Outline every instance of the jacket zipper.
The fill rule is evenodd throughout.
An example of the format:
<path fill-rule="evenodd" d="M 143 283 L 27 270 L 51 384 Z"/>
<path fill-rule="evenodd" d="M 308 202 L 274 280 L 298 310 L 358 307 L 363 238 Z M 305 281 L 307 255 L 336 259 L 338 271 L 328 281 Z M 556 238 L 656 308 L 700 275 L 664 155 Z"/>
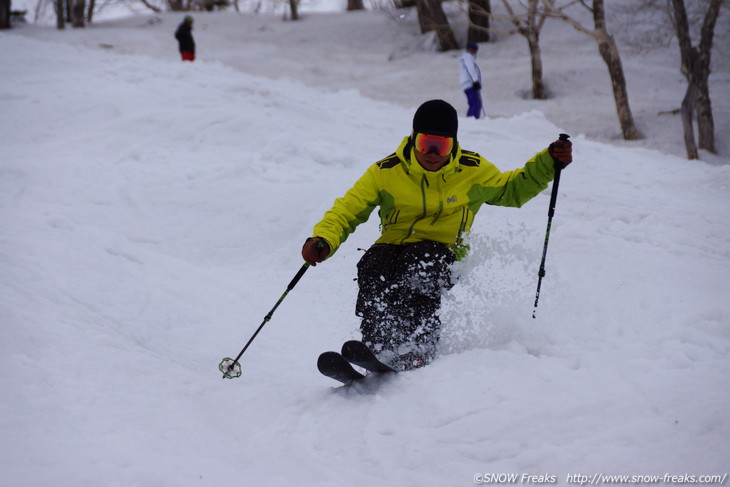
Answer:
<path fill-rule="evenodd" d="M 434 225 L 438 220 L 443 211 L 444 205 L 443 184 L 439 184 L 438 197 L 439 195 L 439 205 L 438 209 L 433 218 L 430 225 Z M 445 179 L 443 179 L 443 173 L 442 178 L 445 184 Z"/>
<path fill-rule="evenodd" d="M 403 245 L 406 239 L 410 237 L 416 224 L 427 216 L 426 194 L 425 191 L 429 185 L 428 180 L 425 174 L 422 177 L 421 183 L 422 207 L 423 209 L 421 217 L 415 219 L 409 228 L 407 233 L 401 241 L 400 244 Z"/>

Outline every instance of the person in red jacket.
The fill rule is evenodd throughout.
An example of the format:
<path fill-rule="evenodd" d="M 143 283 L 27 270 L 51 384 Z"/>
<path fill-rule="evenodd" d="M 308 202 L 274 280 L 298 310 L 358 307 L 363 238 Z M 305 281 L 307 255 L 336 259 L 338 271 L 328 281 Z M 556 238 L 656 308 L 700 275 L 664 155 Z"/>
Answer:
<path fill-rule="evenodd" d="M 187 15 L 178 27 L 175 33 L 175 37 L 178 41 L 179 45 L 179 50 L 181 55 L 182 61 L 195 61 L 195 43 L 192 34 L 193 25 L 194 21 L 192 16 Z"/>
<path fill-rule="evenodd" d="M 502 172 L 477 153 L 461 149 L 457 141 L 458 120 L 456 110 L 444 100 L 430 100 L 421 105 L 414 115 L 412 132 L 391 155 L 373 164 L 346 194 L 337 199 L 302 247 L 302 258 L 313 266 L 332 255 L 359 224 L 367 220 L 374 209 L 379 206 L 381 236 L 356 265 L 359 290 L 355 314 L 361 318 L 362 340 L 381 360 L 397 370 L 408 370 L 427 364 L 434 358 L 442 326 L 438 315 L 443 291 L 452 287 L 451 265 L 466 254 L 467 246 L 464 241 L 478 210 L 484 205 L 519 207 L 544 190 L 553 178 L 556 164 L 566 165 L 573 161 L 571 143 L 566 140 L 557 140 L 538 153 L 520 169 Z"/>

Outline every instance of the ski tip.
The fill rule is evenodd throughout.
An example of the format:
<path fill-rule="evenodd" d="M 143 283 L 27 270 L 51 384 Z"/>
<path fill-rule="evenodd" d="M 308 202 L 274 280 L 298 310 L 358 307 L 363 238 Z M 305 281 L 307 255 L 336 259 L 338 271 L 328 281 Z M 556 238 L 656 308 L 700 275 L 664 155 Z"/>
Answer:
<path fill-rule="evenodd" d="M 323 353 L 318 357 L 317 364 L 319 372 L 326 376 L 336 380 L 346 385 L 352 381 L 364 378 L 365 376 L 354 369 L 351 364 L 338 353 L 333 351 Z"/>

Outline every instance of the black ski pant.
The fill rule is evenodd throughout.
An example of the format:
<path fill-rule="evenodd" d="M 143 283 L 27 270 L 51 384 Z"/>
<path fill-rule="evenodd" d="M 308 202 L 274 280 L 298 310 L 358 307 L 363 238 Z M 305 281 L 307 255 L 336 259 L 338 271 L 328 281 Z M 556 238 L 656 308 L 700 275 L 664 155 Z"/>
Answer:
<path fill-rule="evenodd" d="M 364 343 L 397 369 L 406 370 L 427 364 L 434 358 L 440 334 L 441 323 L 438 315 L 443 290 L 451 288 L 451 265 L 455 260 L 453 252 L 444 244 L 432 241 L 422 241 L 414 244 L 404 245 L 376 244 L 367 251 L 357 265 L 359 291 L 355 314 L 362 318 L 361 329 Z"/>

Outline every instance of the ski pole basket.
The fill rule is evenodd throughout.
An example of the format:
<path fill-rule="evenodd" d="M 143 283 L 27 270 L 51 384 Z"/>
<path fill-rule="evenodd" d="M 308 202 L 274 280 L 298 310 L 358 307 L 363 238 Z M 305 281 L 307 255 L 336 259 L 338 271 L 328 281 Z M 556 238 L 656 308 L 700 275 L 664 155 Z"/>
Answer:
<path fill-rule="evenodd" d="M 232 379 L 240 377 L 242 375 L 242 371 L 240 363 L 236 361 L 229 357 L 225 357 L 219 364 L 219 369 L 223 374 L 223 378 Z"/>

